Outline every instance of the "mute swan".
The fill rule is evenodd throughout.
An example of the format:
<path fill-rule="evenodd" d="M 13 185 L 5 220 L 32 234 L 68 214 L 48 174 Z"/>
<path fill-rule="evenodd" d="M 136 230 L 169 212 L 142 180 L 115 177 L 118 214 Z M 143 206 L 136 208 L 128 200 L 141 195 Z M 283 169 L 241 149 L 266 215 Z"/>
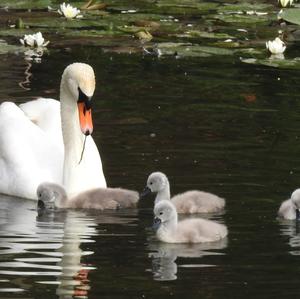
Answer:
<path fill-rule="evenodd" d="M 226 226 L 212 221 L 199 218 L 190 219 L 186 219 L 178 222 L 178 218 L 175 206 L 168 200 L 162 200 L 155 204 L 154 211 L 154 223 L 153 225 L 157 230 L 156 234 L 159 240 L 164 242 L 171 243 L 197 243 L 212 242 L 220 240 L 225 237 L 228 233 Z"/>
<path fill-rule="evenodd" d="M 64 188 L 57 184 L 51 183 L 46 182 L 39 185 L 37 190 L 38 204 L 38 209 L 53 210 L 56 208 L 73 208 L 96 209 L 102 210 L 107 209 L 130 208 L 135 207 L 139 199 L 139 194 L 135 191 L 118 188 L 99 188 L 90 190 L 80 193 L 74 197 L 68 198 Z"/>
<path fill-rule="evenodd" d="M 171 198 L 172 203 L 174 204 L 178 213 L 184 213 L 188 214 L 197 213 L 206 213 L 215 212 L 219 211 L 223 209 L 225 205 L 225 200 L 213 194 L 206 192 L 194 190 L 192 191 L 187 191 L 181 194 L 179 194 Z M 150 174 L 147 180 L 147 185 L 141 195 L 142 197 L 146 195 L 151 192 L 157 193 L 155 201 L 155 204 L 162 200 L 170 200 L 170 185 L 167 177 L 164 173 L 160 172 L 154 172 Z"/>
<path fill-rule="evenodd" d="M 290 199 L 283 201 L 278 211 L 278 216 L 285 219 L 290 220 L 300 220 L 300 214 L 299 210 L 300 206 L 300 189 L 296 189 L 292 194 Z"/>
<path fill-rule="evenodd" d="M 36 189 L 41 182 L 47 181 L 62 184 L 69 195 L 73 196 L 82 191 L 100 187 L 106 187 L 106 183 L 102 168 L 102 162 L 97 148 L 90 134 L 92 133 L 91 100 L 95 87 L 95 76 L 92 67 L 83 63 L 73 63 L 64 70 L 61 81 L 60 90 L 60 103 L 52 99 L 40 99 L 23 104 L 19 107 L 11 102 L 4 102 L 0 106 L 0 193 L 21 197 L 36 199 Z M 85 138 L 86 137 L 85 149 L 81 158 Z"/>

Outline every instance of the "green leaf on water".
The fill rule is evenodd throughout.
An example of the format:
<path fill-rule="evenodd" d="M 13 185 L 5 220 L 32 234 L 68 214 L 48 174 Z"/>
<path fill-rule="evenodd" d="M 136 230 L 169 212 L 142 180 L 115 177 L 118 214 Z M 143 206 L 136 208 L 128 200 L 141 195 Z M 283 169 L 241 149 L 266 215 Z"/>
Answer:
<path fill-rule="evenodd" d="M 161 55 L 177 55 L 183 57 L 208 57 L 214 55 L 233 55 L 234 51 L 227 49 L 220 48 L 216 47 L 201 46 L 196 44 L 184 43 L 177 43 L 167 42 L 165 43 L 161 43 L 157 44 L 157 48 L 159 51 Z"/>
<path fill-rule="evenodd" d="M 24 52 L 24 48 L 25 49 L 23 46 L 19 46 L 11 45 L 7 44 L 6 41 L 2 40 L 0 40 L 0 54 L 15 53 Z"/>
<path fill-rule="evenodd" d="M 291 23 L 295 24 L 300 25 L 300 9 L 298 8 L 288 8 L 290 9 L 285 9 L 280 13 L 280 17 L 284 20 L 290 23 Z"/>
<path fill-rule="evenodd" d="M 241 61 L 248 64 L 259 65 L 267 66 L 276 68 L 285 69 L 300 69 L 300 58 L 288 59 L 280 59 L 269 57 L 271 58 L 261 59 L 250 58 L 246 59 L 241 59 Z"/>

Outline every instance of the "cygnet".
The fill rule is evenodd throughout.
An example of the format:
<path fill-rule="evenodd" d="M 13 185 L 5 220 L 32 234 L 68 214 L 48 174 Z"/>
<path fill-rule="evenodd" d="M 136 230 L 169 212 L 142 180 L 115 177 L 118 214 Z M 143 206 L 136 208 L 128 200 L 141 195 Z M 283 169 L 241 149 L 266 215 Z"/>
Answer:
<path fill-rule="evenodd" d="M 100 210 L 109 209 L 128 208 L 135 207 L 139 199 L 139 194 L 135 191 L 119 188 L 99 188 L 86 191 L 79 194 L 72 198 L 68 198 L 65 189 L 61 186 L 57 184 L 51 183 L 46 182 L 39 185 L 37 189 L 38 205 L 38 209 L 53 210 L 56 208 L 73 208 L 92 209 L 96 209 Z"/>
<path fill-rule="evenodd" d="M 217 212 L 224 209 L 225 203 L 224 199 L 215 195 L 211 193 L 195 190 L 189 191 L 170 197 L 170 185 L 167 177 L 164 173 L 160 172 L 154 172 L 149 175 L 147 181 L 147 185 L 141 195 L 143 197 L 152 192 L 157 194 L 155 200 L 155 204 L 162 200 L 171 200 L 175 206 L 178 213 L 190 214 L 195 213 L 208 213 Z"/>
<path fill-rule="evenodd" d="M 300 189 L 296 189 L 292 194 L 290 199 L 283 201 L 278 211 L 278 216 L 284 219 L 291 220 L 300 220 L 300 214 L 299 210 L 300 206 Z"/>
<path fill-rule="evenodd" d="M 219 241 L 220 240 L 227 236 L 228 232 L 226 226 L 213 221 L 199 218 L 187 219 L 178 222 L 178 217 L 175 206 L 168 200 L 162 200 L 155 205 L 154 210 L 154 222 L 153 227 L 157 229 L 156 233 L 158 240 L 169 243 L 199 243 Z"/>

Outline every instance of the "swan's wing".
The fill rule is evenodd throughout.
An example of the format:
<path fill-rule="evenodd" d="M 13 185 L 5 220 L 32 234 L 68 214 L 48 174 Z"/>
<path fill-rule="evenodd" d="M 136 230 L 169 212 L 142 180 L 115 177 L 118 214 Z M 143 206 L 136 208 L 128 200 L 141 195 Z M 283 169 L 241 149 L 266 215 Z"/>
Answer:
<path fill-rule="evenodd" d="M 63 142 L 61 125 L 60 106 L 60 102 L 56 100 L 48 98 L 39 98 L 39 99 L 27 102 L 19 106 L 26 116 L 36 125 L 40 128 L 55 142 L 63 147 Z"/>
<path fill-rule="evenodd" d="M 43 130 L 28 119 L 22 110 L 12 102 L 5 102 L 0 105 L 0 193 L 29 198 L 36 198 L 36 189 L 39 183 L 43 181 L 47 181 L 60 183 L 62 180 L 62 175 L 63 155 L 62 146 L 55 144 Z"/>

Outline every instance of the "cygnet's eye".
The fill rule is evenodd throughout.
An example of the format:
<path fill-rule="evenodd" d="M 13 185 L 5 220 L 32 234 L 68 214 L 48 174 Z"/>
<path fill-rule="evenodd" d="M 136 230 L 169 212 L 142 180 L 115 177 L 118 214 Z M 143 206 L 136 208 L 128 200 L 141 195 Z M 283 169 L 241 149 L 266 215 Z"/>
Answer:
<path fill-rule="evenodd" d="M 159 215 L 163 215 L 163 212 L 160 212 Z"/>

